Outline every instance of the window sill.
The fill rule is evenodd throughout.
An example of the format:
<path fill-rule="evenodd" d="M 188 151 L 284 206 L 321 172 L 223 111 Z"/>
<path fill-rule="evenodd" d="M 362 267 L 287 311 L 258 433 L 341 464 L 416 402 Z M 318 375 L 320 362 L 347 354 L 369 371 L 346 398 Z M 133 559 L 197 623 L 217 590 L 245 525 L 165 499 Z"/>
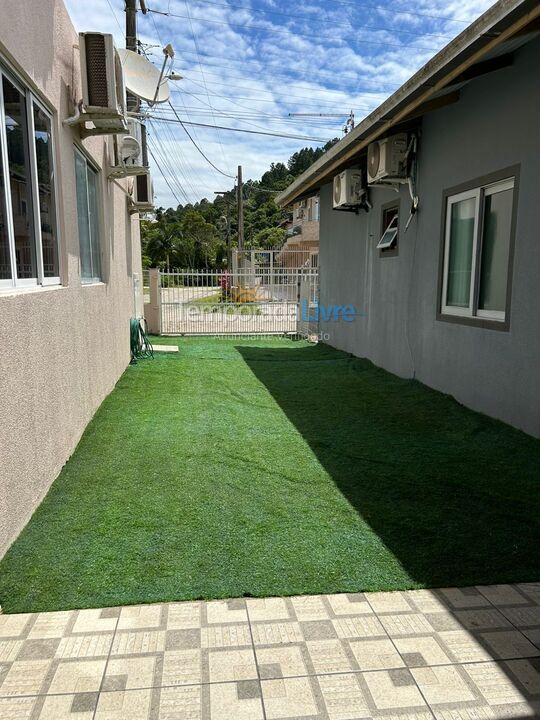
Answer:
<path fill-rule="evenodd" d="M 93 280 L 89 281 L 81 281 L 81 287 L 86 288 L 90 287 L 94 287 L 105 286 L 106 285 L 103 281 L 99 280 Z"/>
<path fill-rule="evenodd" d="M 475 316 L 476 317 L 447 314 L 438 312 L 436 318 L 439 321 L 463 325 L 485 329 L 503 331 L 509 331 L 509 319 L 499 320 Z"/>
<path fill-rule="evenodd" d="M 58 290 L 67 289 L 67 285 L 58 284 L 56 285 L 38 285 L 14 287 L 4 288 L 0 288 L 0 297 L 11 297 L 23 295 L 44 293 L 58 291 Z"/>

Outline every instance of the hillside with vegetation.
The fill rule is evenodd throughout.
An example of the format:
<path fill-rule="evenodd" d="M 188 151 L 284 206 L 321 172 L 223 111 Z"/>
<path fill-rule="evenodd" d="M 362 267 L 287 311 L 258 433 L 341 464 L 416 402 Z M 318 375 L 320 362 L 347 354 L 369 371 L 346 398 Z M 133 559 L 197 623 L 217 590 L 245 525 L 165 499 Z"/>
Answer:
<path fill-rule="evenodd" d="M 154 220 L 141 220 L 141 237 L 144 267 L 214 269 L 223 268 L 226 263 L 228 236 L 232 247 L 237 247 L 238 233 L 236 187 L 212 199 L 204 198 L 193 204 L 179 205 L 175 208 L 157 208 Z M 280 248 L 285 240 L 285 231 L 282 224 L 287 214 L 276 205 L 275 198 L 276 193 L 283 190 L 336 142 L 337 137 L 321 148 L 304 148 L 294 153 L 285 164 L 280 162 L 272 164 L 259 180 L 249 180 L 244 183 L 244 226 L 245 248 Z"/>

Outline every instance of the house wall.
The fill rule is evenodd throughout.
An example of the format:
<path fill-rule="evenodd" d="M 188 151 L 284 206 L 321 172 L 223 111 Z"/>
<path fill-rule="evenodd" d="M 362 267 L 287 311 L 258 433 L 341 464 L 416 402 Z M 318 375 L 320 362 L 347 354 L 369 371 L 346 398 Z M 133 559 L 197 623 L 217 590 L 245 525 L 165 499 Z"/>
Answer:
<path fill-rule="evenodd" d="M 403 377 L 414 377 L 426 384 L 451 395 L 464 404 L 540 437 L 540 205 L 539 198 L 540 136 L 537 129 L 540 109 L 540 41 L 536 40 L 516 52 L 513 66 L 485 75 L 462 88 L 460 101 L 425 116 L 420 132 L 418 189 L 421 205 L 406 234 L 404 226 L 410 210 L 410 196 L 404 187 L 399 194 L 400 206 L 399 250 L 397 256 L 381 258 L 375 247 L 381 235 L 381 206 L 398 197 L 392 189 L 372 188 L 373 210 L 358 215 L 332 211 L 332 189 L 330 183 L 321 189 L 321 227 L 320 240 L 321 304 L 354 304 L 362 314 L 353 322 L 326 322 L 320 327 L 330 345 L 372 360 L 375 364 Z M 519 163 L 520 167 L 519 190 L 509 331 L 494 330 L 437 320 L 439 266 L 443 190 Z"/>
<path fill-rule="evenodd" d="M 22 529 L 73 451 L 86 426 L 129 362 L 129 318 L 133 315 L 134 297 L 132 283 L 133 272 L 141 274 L 138 216 L 128 216 L 124 182 L 109 183 L 102 171 L 102 283 L 81 286 L 79 270 L 79 249 L 74 170 L 74 143 L 78 143 L 102 169 L 111 150 L 111 140 L 102 136 L 79 142 L 77 132 L 63 126 L 61 122 L 73 112 L 68 100 L 81 97 L 77 36 L 61 0 L 41 0 L 37 2 L 4 3 L 0 28 L 0 53 L 54 112 L 53 122 L 56 132 L 56 160 L 63 286 L 38 289 L 1 291 L 0 299 L 0 557 Z"/>

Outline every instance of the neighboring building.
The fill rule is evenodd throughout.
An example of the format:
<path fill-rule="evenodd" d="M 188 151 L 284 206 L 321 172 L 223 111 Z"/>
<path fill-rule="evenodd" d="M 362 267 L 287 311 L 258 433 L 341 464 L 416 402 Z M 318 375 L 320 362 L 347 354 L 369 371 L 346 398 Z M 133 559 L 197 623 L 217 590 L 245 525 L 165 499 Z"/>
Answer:
<path fill-rule="evenodd" d="M 529 0 L 503 0 L 487 11 L 311 167 L 277 198 L 282 207 L 321 190 L 320 264 L 320 304 L 353 304 L 359 313 L 354 322 L 321 322 L 320 331 L 329 334 L 329 344 L 363 357 L 400 376 L 413 377 L 469 406 L 540 437 L 540 132 L 540 5 Z M 402 166 L 412 180 L 410 192 L 407 182 L 389 187 L 373 185 L 366 189 L 371 209 L 354 208 L 358 213 L 335 210 L 334 177 L 347 168 L 359 168 L 366 178 L 368 149 L 376 172 L 378 150 L 383 158 L 384 146 L 372 144 L 402 132 Z M 410 219 L 411 195 L 420 198 L 417 212 Z"/>
<path fill-rule="evenodd" d="M 78 129 L 63 124 L 82 96 L 78 37 L 61 0 L 3 3 L 0 30 L 0 377 L 1 414 L 0 429 L 0 557 L 20 532 L 74 449 L 90 419 L 130 362 L 129 320 L 134 314 L 136 276 L 141 274 L 138 215 L 129 216 L 126 192 L 131 180 L 107 180 L 108 166 L 112 162 L 113 136 L 96 136 L 81 141 Z"/>
<path fill-rule="evenodd" d="M 299 267 L 304 265 L 317 268 L 318 264 L 320 218 L 319 211 L 319 196 L 318 194 L 293 203 L 289 216 L 284 224 L 286 231 L 286 240 L 282 248 L 285 252 L 277 256 L 277 261 L 288 267 Z"/>

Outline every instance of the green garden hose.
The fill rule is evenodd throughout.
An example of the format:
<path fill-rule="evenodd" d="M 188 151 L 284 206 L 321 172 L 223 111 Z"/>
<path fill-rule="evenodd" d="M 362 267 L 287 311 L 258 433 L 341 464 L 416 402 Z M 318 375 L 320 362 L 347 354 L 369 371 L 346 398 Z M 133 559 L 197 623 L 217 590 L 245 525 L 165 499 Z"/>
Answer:
<path fill-rule="evenodd" d="M 152 346 L 148 338 L 146 330 L 146 322 L 131 317 L 130 325 L 131 364 L 135 364 L 137 360 L 143 358 L 154 357 Z M 143 322 L 145 323 L 143 328 Z"/>

